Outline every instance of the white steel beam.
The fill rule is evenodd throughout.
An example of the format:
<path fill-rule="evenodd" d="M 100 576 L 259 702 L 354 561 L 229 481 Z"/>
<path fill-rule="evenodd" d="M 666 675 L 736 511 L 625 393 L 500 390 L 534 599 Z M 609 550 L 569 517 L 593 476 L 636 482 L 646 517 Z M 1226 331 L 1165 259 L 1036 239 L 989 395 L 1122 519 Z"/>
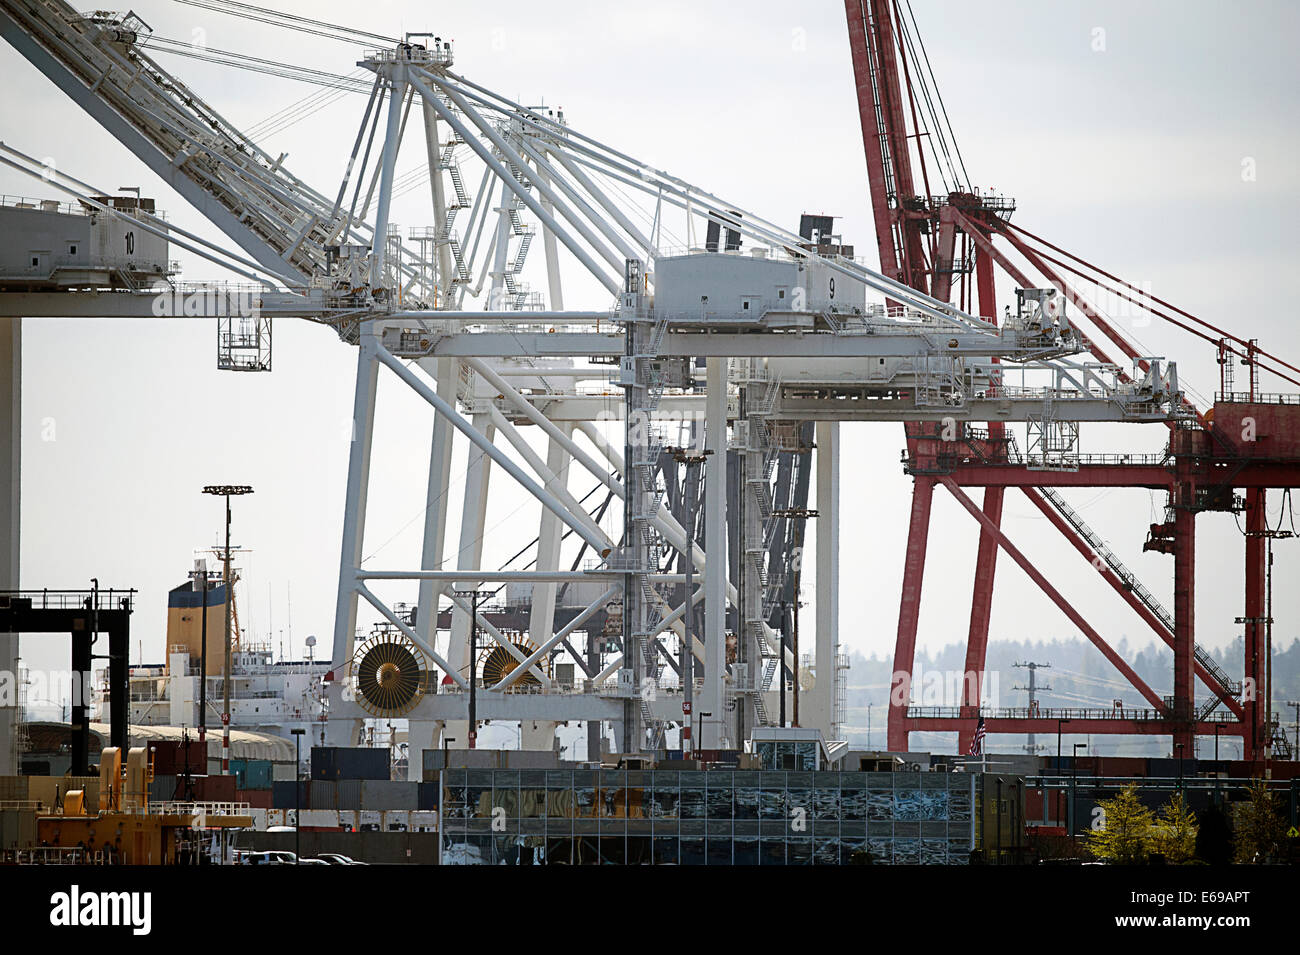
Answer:
<path fill-rule="evenodd" d="M 513 176 L 471 130 L 435 95 L 422 86 L 415 87 L 450 126 L 457 130 L 470 146 L 516 194 L 520 199 L 565 245 L 584 266 L 615 296 L 621 291 L 621 282 L 596 263 L 587 252 L 541 205 L 529 190 L 515 180 Z M 526 165 L 525 160 L 492 128 L 491 124 L 450 87 L 439 78 L 424 71 L 424 75 L 442 88 L 450 100 L 467 116 L 471 117 L 484 137 L 488 139 L 496 149 L 521 168 Z M 602 249 L 603 245 L 588 228 L 575 226 L 593 248 Z M 561 210 L 568 209 L 551 194 L 550 199 Z"/>
<path fill-rule="evenodd" d="M 542 481 L 543 487 L 555 497 L 564 507 L 563 513 L 571 519 L 568 523 L 577 521 L 602 540 L 601 550 L 612 549 L 614 544 L 567 489 L 567 455 L 557 441 L 551 441 L 548 453 L 549 461 L 545 464 L 511 422 L 494 405 L 488 404 L 488 410 L 493 427 L 504 436 Z M 556 512 L 544 507 L 543 515 L 557 516 Z M 538 570 L 556 569 L 541 566 L 540 549 Z M 552 545 L 557 548 L 559 541 L 557 536 Z M 551 563 L 558 560 L 558 553 Z M 560 467 L 558 473 L 554 465 Z"/>
<path fill-rule="evenodd" d="M 357 583 L 356 593 L 363 597 L 390 623 L 395 626 L 438 666 L 442 668 L 457 684 L 467 689 L 468 683 L 436 650 L 433 646 L 423 640 L 363 583 Z"/>
<path fill-rule="evenodd" d="M 480 442 L 476 442 L 468 449 L 456 565 L 459 570 L 481 567 L 491 460 Z M 469 636 L 471 605 L 452 596 L 453 606 L 447 656 L 462 672 L 472 674 L 476 663 L 469 656 Z M 494 430 L 488 415 L 482 412 L 474 414 L 471 423 L 476 435 L 490 445 L 494 437 Z"/>
<path fill-rule="evenodd" d="M 816 508 L 818 515 L 814 530 L 816 537 L 815 562 L 816 581 L 815 592 L 815 663 L 816 683 L 809 702 L 810 718 L 807 722 L 822 729 L 832 739 L 836 720 L 836 662 L 839 646 L 838 630 L 839 614 L 840 466 L 840 422 L 824 421 L 815 425 Z"/>
<path fill-rule="evenodd" d="M 533 583 L 530 611 L 529 631 L 532 641 L 540 645 L 550 640 L 554 626 L 557 587 L 554 582 Z M 559 518 L 544 507 L 541 512 L 538 537 L 536 570 L 543 572 L 558 570 L 561 551 L 562 535 Z M 554 489 L 567 491 L 569 457 L 561 445 L 553 441 L 548 441 L 547 468 L 555 477 L 557 483 Z M 568 425 L 561 428 L 571 434 L 572 426 Z M 579 504 L 578 511 L 585 513 Z"/>
<path fill-rule="evenodd" d="M 351 656 L 356 626 L 357 598 L 356 572 L 361 564 L 371 456 L 378 367 L 376 357 L 377 343 L 367 323 L 363 323 L 358 354 L 339 576 L 332 655 L 333 667 L 341 667 Z"/>
<path fill-rule="evenodd" d="M 445 416 L 435 414 L 433 423 L 421 562 L 422 569 L 437 570 L 443 566 L 450 488 L 450 475 L 454 428 Z M 417 630 L 422 638 L 432 645 L 436 637 L 436 624 L 438 613 L 438 599 L 443 590 L 431 580 L 422 580 L 419 589 L 417 619 Z M 436 359 L 434 365 L 437 393 L 450 405 L 455 406 L 460 363 L 453 359 Z"/>
<path fill-rule="evenodd" d="M 560 630 L 546 640 L 517 667 L 491 688 L 494 692 L 504 690 L 512 685 L 563 641 L 623 590 L 619 584 L 609 588 L 599 597 L 576 616 Z"/>
<path fill-rule="evenodd" d="M 725 359 L 709 358 L 706 365 L 707 383 L 707 405 L 705 427 L 705 450 L 712 453 L 705 472 L 705 553 L 708 558 L 703 568 L 705 596 L 704 629 L 705 657 L 702 689 L 696 702 L 700 713 L 712 713 L 712 721 L 704 719 L 698 746 L 705 749 L 718 747 L 726 714 L 725 709 L 726 648 L 725 637 L 727 594 L 727 498 L 726 494 L 727 428 L 727 368 Z"/>
<path fill-rule="evenodd" d="M 372 289 L 382 288 L 384 279 L 383 274 L 396 159 L 400 146 L 403 117 L 403 106 L 405 99 L 407 68 L 399 63 L 392 67 L 392 72 L 388 78 L 391 85 L 386 133 L 383 145 L 380 171 L 381 179 L 371 252 L 371 270 L 370 283 Z"/>

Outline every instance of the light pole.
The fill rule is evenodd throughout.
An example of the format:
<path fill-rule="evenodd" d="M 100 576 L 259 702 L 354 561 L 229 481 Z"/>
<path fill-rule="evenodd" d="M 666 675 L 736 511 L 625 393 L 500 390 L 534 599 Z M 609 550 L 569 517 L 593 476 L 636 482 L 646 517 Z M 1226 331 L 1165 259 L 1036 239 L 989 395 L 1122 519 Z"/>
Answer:
<path fill-rule="evenodd" d="M 1075 833 L 1076 826 L 1075 819 L 1077 808 L 1077 784 L 1078 752 L 1080 748 L 1086 749 L 1088 743 L 1073 743 L 1071 792 L 1068 821 L 1071 833 L 1071 840 L 1073 844 L 1076 840 Z"/>
<path fill-rule="evenodd" d="M 231 660 L 232 581 L 231 568 L 231 510 L 230 497 L 254 493 L 250 486 L 238 485 L 210 485 L 203 488 L 203 494 L 225 497 L 225 544 L 223 558 L 223 580 L 225 591 L 223 691 L 223 713 L 222 774 L 229 773 L 229 767 Z M 204 622 L 206 631 L 206 590 L 205 586 L 205 599 Z"/>
<path fill-rule="evenodd" d="M 294 736 L 296 757 L 295 762 L 295 864 L 300 864 L 301 854 L 300 842 L 301 812 L 301 739 L 304 734 L 305 730 L 301 728 L 293 728 L 290 733 Z"/>
<path fill-rule="evenodd" d="M 478 608 L 480 596 L 491 596 L 495 591 L 474 589 L 469 591 L 453 591 L 458 596 L 471 598 L 471 619 L 469 631 L 470 645 L 470 681 L 469 710 L 468 714 L 469 726 L 467 743 L 468 749 L 476 749 L 477 729 L 476 695 L 477 677 L 477 648 Z"/>
<path fill-rule="evenodd" d="M 1061 755 L 1062 725 L 1071 721 L 1069 719 L 1058 718 L 1058 743 L 1056 773 L 1058 779 L 1061 775 Z M 1060 804 L 1060 796 L 1058 787 L 1057 814 L 1058 822 L 1061 821 L 1062 815 Z"/>

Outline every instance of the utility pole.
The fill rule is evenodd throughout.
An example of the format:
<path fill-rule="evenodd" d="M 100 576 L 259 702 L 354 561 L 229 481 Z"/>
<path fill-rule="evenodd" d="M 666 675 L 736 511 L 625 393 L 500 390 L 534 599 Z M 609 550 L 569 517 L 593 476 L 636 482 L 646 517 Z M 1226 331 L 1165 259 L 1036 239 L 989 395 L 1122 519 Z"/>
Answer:
<path fill-rule="evenodd" d="M 231 510 L 230 499 L 232 495 L 237 496 L 254 493 L 250 486 L 210 485 L 203 488 L 203 494 L 225 496 L 225 544 L 223 558 L 223 579 L 225 594 L 224 629 L 223 706 L 222 774 L 227 774 L 229 770 L 230 732 L 231 709 L 230 704 L 231 675 L 231 628 L 233 604 L 231 562 Z M 206 626 L 206 599 L 204 614 Z"/>
<path fill-rule="evenodd" d="M 1295 712 L 1295 722 L 1294 726 L 1295 744 L 1292 754 L 1294 758 L 1300 758 L 1300 702 L 1294 701 L 1287 701 L 1286 705 L 1292 706 Z"/>
<path fill-rule="evenodd" d="M 1036 683 L 1036 670 L 1042 668 L 1050 668 L 1050 664 L 1030 662 L 1012 664 L 1016 668 L 1026 668 L 1029 672 L 1028 686 L 1014 686 L 1012 691 L 1023 690 L 1028 692 L 1030 718 L 1037 713 L 1037 692 L 1041 690 L 1051 691 L 1052 687 L 1048 686 L 1041 686 Z M 1029 733 L 1024 751 L 1032 755 L 1038 751 L 1034 733 Z"/>
<path fill-rule="evenodd" d="M 480 597 L 491 597 L 496 591 L 475 589 L 471 591 L 455 591 L 457 596 L 471 598 L 471 618 L 469 630 L 470 651 L 469 723 L 467 742 L 468 749 L 476 749 L 477 729 L 476 689 L 477 685 L 477 650 L 478 610 Z"/>

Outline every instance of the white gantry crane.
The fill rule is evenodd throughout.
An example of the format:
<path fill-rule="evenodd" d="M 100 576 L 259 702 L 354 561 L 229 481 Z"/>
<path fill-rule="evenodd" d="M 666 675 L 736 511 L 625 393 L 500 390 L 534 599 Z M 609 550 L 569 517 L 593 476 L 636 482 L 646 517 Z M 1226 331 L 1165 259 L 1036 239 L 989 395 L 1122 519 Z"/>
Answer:
<path fill-rule="evenodd" d="M 520 721 L 533 745 L 549 749 L 558 721 L 587 721 L 591 756 L 607 731 L 614 751 L 636 753 L 662 746 L 668 730 L 694 725 L 696 748 L 738 747 L 775 712 L 775 695 L 801 664 L 787 637 L 810 493 L 817 507 L 812 668 L 802 681 L 801 722 L 837 738 L 839 421 L 928 421 L 943 440 L 957 440 L 979 421 L 1030 422 L 1042 467 L 1069 467 L 1079 421 L 1164 421 L 1181 412 L 1176 371 L 1160 362 L 1131 382 L 1114 366 L 1083 361 L 1084 346 L 1051 293 L 1027 295 L 1024 309 L 997 327 L 864 266 L 828 235 L 785 227 L 579 132 L 557 110 L 518 104 L 454 72 L 452 43 L 426 33 L 391 39 L 228 0 L 204 0 L 201 6 L 367 46 L 357 75 L 339 75 L 156 37 L 137 15 L 79 14 L 60 0 L 0 0 L 0 34 L 238 246 L 223 248 L 148 216 L 135 221 L 255 284 L 221 348 L 223 368 L 269 369 L 270 319 L 293 316 L 332 325 L 358 356 L 328 703 L 335 741 L 352 742 L 359 720 L 376 715 L 409 719 L 411 754 L 435 747 L 442 732 L 463 747 L 479 720 Z M 287 77 L 357 98 L 361 118 L 339 186 L 318 193 L 157 62 L 172 53 Z M 421 566 L 380 570 L 362 564 L 378 376 L 392 373 L 433 408 Z M 490 471 L 496 469 L 542 505 L 541 521 L 518 566 L 482 567 Z M 4 315 L 157 314 L 158 287 L 85 297 L 57 291 L 0 294 Z M 0 162 L 35 174 L 104 215 L 120 215 L 91 184 L 45 169 L 16 147 L 0 145 Z M 393 221 L 394 198 L 428 188 L 427 223 L 402 232 Z M 446 531 L 452 486 L 462 483 L 460 536 L 451 562 Z M 565 308 L 575 262 L 596 307 Z M 473 447 L 462 482 L 450 475 L 455 434 Z M 546 435 L 544 459 L 523 436 L 530 426 Z M 523 277 L 531 262 L 546 290 L 533 291 Z M 524 609 L 500 610 L 501 595 L 519 595 Z M 361 606 L 376 631 L 358 637 Z M 399 173 L 398 158 L 416 153 L 416 168 Z M 578 559 L 560 563 L 567 538 Z"/>

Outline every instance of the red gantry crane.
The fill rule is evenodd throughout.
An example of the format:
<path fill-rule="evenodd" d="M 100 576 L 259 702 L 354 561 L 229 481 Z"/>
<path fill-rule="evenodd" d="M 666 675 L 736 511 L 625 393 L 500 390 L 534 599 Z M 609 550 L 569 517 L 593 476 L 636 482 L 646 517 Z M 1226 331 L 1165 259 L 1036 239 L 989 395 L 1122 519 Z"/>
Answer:
<path fill-rule="evenodd" d="M 1170 735 L 1176 752 L 1192 757 L 1196 735 L 1215 735 L 1216 727 L 1243 738 L 1245 759 L 1255 761 L 1292 755 L 1271 708 L 1268 675 L 1270 621 L 1266 596 L 1271 541 L 1292 532 L 1269 528 L 1264 514 L 1267 489 L 1300 486 L 1300 394 L 1263 394 L 1259 375 L 1264 370 L 1293 385 L 1300 384 L 1300 369 L 1248 340 L 1219 329 L 1010 222 L 1015 202 L 971 188 L 908 0 L 846 0 L 846 12 L 881 270 L 911 287 L 996 322 L 995 265 L 1016 282 L 1020 309 L 1032 303 L 1058 312 L 1072 305 L 1091 327 L 1077 328 L 1090 353 L 1100 362 L 1131 361 L 1135 376 L 1159 374 L 1159 359 L 1147 359 L 1079 290 L 1085 282 L 1215 345 L 1223 373 L 1213 409 L 1195 412 L 1191 427 L 1170 422 L 1170 443 L 1160 455 L 1078 455 L 1076 424 L 1046 420 L 1029 425 L 1029 446 L 1023 454 L 999 421 L 979 430 L 964 424 L 950 434 L 934 423 L 907 422 L 904 465 L 914 482 L 893 668 L 896 680 L 909 681 L 913 668 L 933 492 L 941 484 L 980 523 L 974 575 L 961 706 L 945 708 L 912 706 L 909 686 L 892 687 L 888 721 L 888 747 L 907 751 L 911 731 L 956 731 L 964 753 L 983 714 L 987 733 L 1056 733 L 1068 722 L 1070 733 Z M 1144 705 L 1095 710 L 980 710 L 998 550 L 1019 565 L 1144 698 Z M 1026 558 L 1000 527 L 1005 489 L 1018 488 L 1174 653 L 1173 696 L 1164 698 L 1144 682 L 1074 604 Z M 1195 641 L 1195 517 L 1206 510 L 1244 513 L 1246 579 L 1242 624 L 1245 637 L 1244 680 L 1234 681 Z M 1167 611 L 1056 491 L 1074 487 L 1159 489 L 1169 494 L 1165 522 L 1152 525 L 1143 549 L 1173 555 L 1174 609 Z M 1234 391 L 1233 368 L 1237 360 L 1250 369 L 1246 391 Z M 1196 678 L 1209 690 L 1198 707 L 1194 690 Z M 983 488 L 982 505 L 972 501 L 967 488 Z"/>

